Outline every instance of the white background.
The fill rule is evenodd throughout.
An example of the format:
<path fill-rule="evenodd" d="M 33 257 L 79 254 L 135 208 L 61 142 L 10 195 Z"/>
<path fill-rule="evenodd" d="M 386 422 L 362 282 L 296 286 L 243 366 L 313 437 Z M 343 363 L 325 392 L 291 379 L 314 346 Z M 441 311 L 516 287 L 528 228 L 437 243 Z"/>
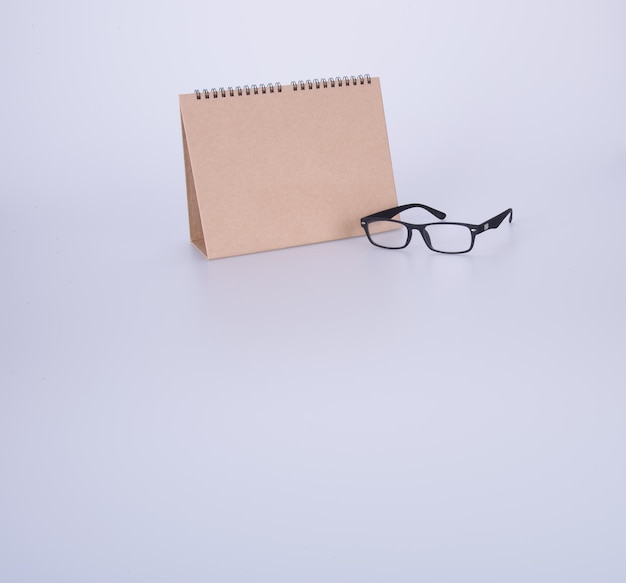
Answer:
<path fill-rule="evenodd" d="M 0 582 L 244 582 L 341 581 L 620 582 L 626 580 L 625 352 L 626 6 L 621 0 L 571 1 L 287 2 L 34 2 L 5 2 L 0 27 L 0 160 Z M 447 212 L 450 219 L 477 223 L 513 206 L 515 220 L 480 236 L 471 255 L 454 257 L 431 254 L 419 240 L 402 252 L 384 252 L 355 239 L 208 262 L 188 241 L 178 94 L 200 88 L 360 74 L 380 76 L 399 201 L 425 203 Z"/>

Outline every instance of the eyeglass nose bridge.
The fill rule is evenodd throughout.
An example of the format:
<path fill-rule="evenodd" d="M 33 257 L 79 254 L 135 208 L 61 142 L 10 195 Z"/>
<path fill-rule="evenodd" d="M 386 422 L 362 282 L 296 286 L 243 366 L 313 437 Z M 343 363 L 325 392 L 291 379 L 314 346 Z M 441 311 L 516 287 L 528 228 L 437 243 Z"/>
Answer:
<path fill-rule="evenodd" d="M 429 248 L 429 249 L 434 250 L 432 246 L 431 240 L 429 235 L 425 227 L 421 227 L 415 226 L 411 230 L 415 229 L 419 231 L 420 232 L 425 243 Z"/>

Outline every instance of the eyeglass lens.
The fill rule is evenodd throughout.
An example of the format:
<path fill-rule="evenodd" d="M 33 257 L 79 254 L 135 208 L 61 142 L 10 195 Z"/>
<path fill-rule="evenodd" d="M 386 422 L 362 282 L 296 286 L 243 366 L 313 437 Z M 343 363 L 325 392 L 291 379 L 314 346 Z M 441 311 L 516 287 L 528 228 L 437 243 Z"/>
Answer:
<path fill-rule="evenodd" d="M 434 224 L 426 227 L 425 231 L 430 241 L 430 245 L 434 250 L 442 252 L 455 253 L 468 251 L 471 247 L 472 243 L 472 234 L 469 228 L 463 225 L 447 224 Z"/>
<path fill-rule="evenodd" d="M 404 247 L 407 243 L 409 232 L 405 226 L 397 222 L 386 220 L 381 220 L 368 223 L 367 231 L 371 242 L 381 247 L 392 249 L 396 249 Z"/>

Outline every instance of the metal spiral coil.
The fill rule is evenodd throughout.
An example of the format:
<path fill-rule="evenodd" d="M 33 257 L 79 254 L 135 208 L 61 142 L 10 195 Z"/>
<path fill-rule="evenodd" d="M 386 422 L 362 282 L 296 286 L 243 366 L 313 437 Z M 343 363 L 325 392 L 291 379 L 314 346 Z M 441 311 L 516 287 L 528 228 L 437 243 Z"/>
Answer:
<path fill-rule="evenodd" d="M 360 85 L 371 84 L 371 78 L 369 74 L 364 75 L 336 77 L 309 80 L 292 81 L 291 85 L 294 91 L 299 91 L 332 87 L 346 87 Z"/>
<path fill-rule="evenodd" d="M 198 100 L 205 99 L 215 99 L 229 97 L 238 97 L 263 94 L 282 93 L 282 85 L 278 82 L 275 83 L 262 84 L 247 86 L 249 85 L 223 88 L 225 87 L 199 90 L 195 89 L 195 95 Z M 291 81 L 293 91 L 300 91 L 340 87 L 347 87 L 360 85 L 371 84 L 371 78 L 369 74 L 366 75 L 334 77 L 309 80 Z"/>

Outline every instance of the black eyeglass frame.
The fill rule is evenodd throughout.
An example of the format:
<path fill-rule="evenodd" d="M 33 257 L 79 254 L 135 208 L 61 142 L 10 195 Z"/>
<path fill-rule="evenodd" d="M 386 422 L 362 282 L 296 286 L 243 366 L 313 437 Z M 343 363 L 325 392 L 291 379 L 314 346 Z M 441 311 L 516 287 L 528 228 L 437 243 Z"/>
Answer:
<path fill-rule="evenodd" d="M 513 208 L 508 209 L 486 221 L 479 224 L 474 224 L 455 222 L 446 222 L 416 224 L 398 220 L 392 218 L 405 210 L 416 208 L 420 208 L 425 210 L 442 221 L 447 217 L 446 213 L 420 203 L 414 203 L 388 209 L 361 218 L 361 224 L 371 244 L 384 249 L 404 249 L 411 243 L 413 229 L 419 231 L 427 247 L 434 252 L 448 254 L 459 254 L 466 253 L 472 250 L 477 235 L 491 229 L 498 228 L 508 215 L 510 224 L 513 220 Z M 443 225 L 441 224 L 456 225 L 467 227 L 471 234 L 471 243 L 468 249 L 460 251 L 444 251 L 433 248 L 430 238 L 426 228 L 433 225 Z M 390 247 L 378 244 L 370 237 L 369 225 L 381 221 L 393 222 L 404 226 L 407 230 L 407 239 L 405 244 L 399 247 Z"/>

